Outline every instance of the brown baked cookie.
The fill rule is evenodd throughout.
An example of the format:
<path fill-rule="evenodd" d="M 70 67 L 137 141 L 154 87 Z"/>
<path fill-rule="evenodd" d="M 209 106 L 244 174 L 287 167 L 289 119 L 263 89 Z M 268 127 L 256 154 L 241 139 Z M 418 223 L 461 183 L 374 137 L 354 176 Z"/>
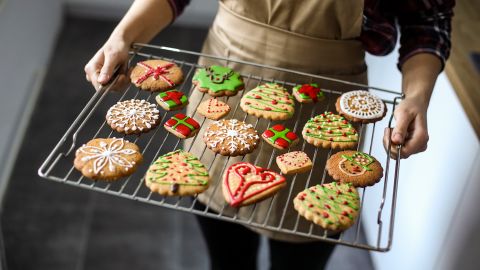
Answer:
<path fill-rule="evenodd" d="M 197 111 L 200 114 L 204 116 L 209 119 L 216 120 L 217 120 L 225 116 L 229 113 L 231 109 L 229 105 L 219 100 L 214 98 L 210 98 L 210 99 L 204 101 L 198 106 Z"/>
<path fill-rule="evenodd" d="M 160 121 L 159 112 L 155 104 L 150 103 L 144 100 L 133 99 L 129 100 L 118 102 L 109 109 L 106 115 L 106 120 L 110 127 L 120 133 L 133 134 L 145 133 L 156 127 Z"/>
<path fill-rule="evenodd" d="M 203 139 L 208 148 L 215 152 L 225 156 L 235 156 L 244 155 L 253 152 L 258 145 L 259 137 L 253 126 L 237 119 L 231 119 L 227 120 L 221 120 L 213 122 L 207 129 L 204 135 Z"/>
<path fill-rule="evenodd" d="M 338 184 L 334 182 L 332 183 L 313 186 L 299 193 L 293 200 L 294 207 L 299 213 L 302 216 L 327 230 L 336 231 L 342 231 L 347 229 L 353 225 L 357 219 L 360 202 L 359 196 L 357 191 L 351 184 Z"/>
<path fill-rule="evenodd" d="M 350 183 L 356 187 L 362 187 L 371 186 L 379 182 L 383 175 L 383 169 L 380 163 L 373 157 L 365 153 L 349 150 L 339 152 L 333 155 L 327 160 L 326 169 L 330 175 L 337 181 L 343 183 Z"/>
<path fill-rule="evenodd" d="M 248 114 L 267 119 L 274 120 L 285 120 L 290 119 L 294 114 L 295 108 L 294 100 L 293 98 L 284 87 L 274 83 L 267 83 L 258 86 L 245 94 L 240 101 L 240 108 Z"/>
<path fill-rule="evenodd" d="M 312 167 L 312 162 L 305 152 L 299 151 L 292 151 L 294 152 L 289 152 L 276 157 L 276 162 L 279 168 L 283 174 L 290 174 L 301 173 L 309 171 Z"/>
<path fill-rule="evenodd" d="M 192 82 L 196 87 L 199 91 L 208 93 L 210 95 L 215 97 L 224 96 L 232 96 L 237 94 L 237 92 L 244 89 L 244 83 L 242 78 L 240 74 L 227 67 L 213 65 L 209 67 L 199 69 L 195 74 L 192 80 Z"/>
<path fill-rule="evenodd" d="M 295 86 L 292 90 L 294 96 L 298 102 L 303 103 L 315 103 L 319 101 L 321 101 L 325 99 L 325 95 L 324 94 L 315 82 L 310 84 L 306 84 L 300 85 Z"/>
<path fill-rule="evenodd" d="M 209 176 L 208 171 L 204 165 L 191 153 L 181 150 L 177 150 L 159 157 L 155 162 L 151 164 L 146 174 L 145 179 L 146 186 L 150 188 L 151 191 L 167 196 L 188 196 L 200 193 L 206 190 L 209 185 Z"/>
<path fill-rule="evenodd" d="M 378 121 L 382 119 L 386 114 L 387 108 L 384 102 L 378 96 L 374 95 L 367 91 L 360 90 L 343 93 L 337 100 L 336 105 L 336 109 L 340 115 L 344 116 L 344 117 L 353 122 L 365 123 L 373 123 Z"/>
<path fill-rule="evenodd" d="M 200 129 L 200 125 L 197 121 L 192 118 L 181 113 L 178 113 L 173 116 L 167 121 L 164 124 L 164 128 L 179 138 L 184 139 L 192 137 L 196 135 Z"/>
<path fill-rule="evenodd" d="M 345 118 L 330 112 L 326 112 L 308 120 L 303 129 L 302 134 L 304 139 L 309 143 L 319 147 L 337 149 L 342 149 L 355 148 L 358 141 L 358 135 L 356 131 L 350 123 Z"/>
<path fill-rule="evenodd" d="M 186 106 L 189 102 L 187 97 L 182 92 L 175 89 L 159 93 L 155 98 L 157 103 L 164 109 L 168 111 L 180 110 Z"/>
<path fill-rule="evenodd" d="M 111 181 L 116 180 L 122 177 L 130 175 L 135 172 L 137 167 L 142 161 L 142 156 L 137 145 L 120 138 L 99 138 L 90 140 L 87 144 L 82 145 L 76 152 L 74 163 L 74 167 L 82 173 L 86 177 L 95 180 L 106 180 Z"/>
<path fill-rule="evenodd" d="M 136 66 L 132 69 L 130 77 L 133 84 L 134 84 L 141 89 L 154 92 L 161 91 L 165 91 L 171 89 L 180 84 L 183 80 L 183 73 L 180 67 L 175 64 L 174 63 L 162 60 L 146 60 L 148 61 L 138 62 Z"/>
<path fill-rule="evenodd" d="M 276 148 L 280 150 L 284 150 L 289 148 L 297 144 L 299 140 L 298 136 L 292 131 L 288 128 L 281 124 L 276 124 L 266 130 L 262 133 L 262 137 L 267 143 Z"/>
<path fill-rule="evenodd" d="M 252 204 L 272 196 L 280 189 L 286 185 L 286 181 L 284 177 L 273 171 L 255 166 L 252 164 L 245 162 L 240 162 L 232 165 L 224 172 L 222 188 L 225 200 L 233 207 L 239 207 Z"/>

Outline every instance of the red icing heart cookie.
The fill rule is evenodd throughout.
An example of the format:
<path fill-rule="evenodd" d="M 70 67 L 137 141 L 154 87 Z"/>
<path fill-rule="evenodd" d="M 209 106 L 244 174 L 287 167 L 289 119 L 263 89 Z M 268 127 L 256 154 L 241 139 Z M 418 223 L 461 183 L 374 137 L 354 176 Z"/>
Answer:
<path fill-rule="evenodd" d="M 245 206 L 267 198 L 275 194 L 279 189 L 283 188 L 286 184 L 285 178 L 276 172 L 265 169 L 246 162 L 241 162 L 231 165 L 225 172 L 222 186 L 224 198 L 233 207 Z"/>

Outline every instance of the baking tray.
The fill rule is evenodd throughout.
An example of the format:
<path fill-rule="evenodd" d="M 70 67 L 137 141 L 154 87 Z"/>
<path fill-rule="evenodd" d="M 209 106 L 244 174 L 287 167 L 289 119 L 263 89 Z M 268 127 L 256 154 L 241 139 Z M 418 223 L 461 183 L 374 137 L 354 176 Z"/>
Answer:
<path fill-rule="evenodd" d="M 376 156 L 386 171 L 383 178 L 376 186 L 376 191 L 370 191 L 371 188 L 359 188 L 361 203 L 359 218 L 351 228 L 337 236 L 333 236 L 297 215 L 295 221 L 285 222 L 285 213 L 288 207 L 292 207 L 292 201 L 296 194 L 292 191 L 307 188 L 313 177 L 321 177 L 321 183 L 330 181 L 324 169 L 321 175 L 312 175 L 313 170 L 309 173 L 306 186 L 299 187 L 295 185 L 297 175 L 287 176 L 287 186 L 279 192 L 288 192 L 280 221 L 274 225 L 269 220 L 273 203 L 277 195 L 258 203 L 270 205 L 266 216 L 261 222 L 252 218 L 257 209 L 256 205 L 250 206 L 251 218 L 242 218 L 226 205 L 218 213 L 210 211 L 210 200 L 206 205 L 206 209 L 198 210 L 195 206 L 198 202 L 196 197 L 167 197 L 152 193 L 144 184 L 144 175 L 149 165 L 160 155 L 181 148 L 188 151 L 195 145 L 202 144 L 203 151 L 194 154 L 210 169 L 214 162 L 220 162 L 225 170 L 231 158 L 212 153 L 204 144 L 199 136 L 184 140 L 179 139 L 160 126 L 148 133 L 140 135 L 123 135 L 115 132 L 106 124 L 105 115 L 109 107 L 119 101 L 134 98 L 145 99 L 155 104 L 155 93 L 140 90 L 132 85 L 120 93 L 111 91 L 109 84 L 94 94 L 39 168 L 38 173 L 42 178 L 82 188 L 172 209 L 264 229 L 311 238 L 352 247 L 383 252 L 390 250 L 392 242 L 399 175 L 400 159 L 390 160 L 390 150 L 381 158 Z M 327 100 L 336 99 L 341 93 L 338 89 L 347 86 L 371 91 L 382 97 L 388 108 L 388 127 L 391 128 L 394 108 L 402 97 L 399 92 L 297 71 L 203 54 L 196 52 L 167 47 L 144 44 L 134 44 L 130 53 L 129 64 L 149 59 L 161 59 L 174 62 L 183 69 L 185 77 L 184 83 L 176 88 L 190 96 L 194 90 L 191 80 L 196 69 L 202 67 L 196 63 L 201 56 L 205 60 L 217 61 L 229 66 L 233 63 L 295 76 L 306 82 L 325 82 L 336 84 L 338 88 L 326 89 L 322 87 Z M 72 165 L 76 149 L 91 139 L 98 137 L 122 137 L 139 145 L 144 157 L 144 163 L 138 167 L 137 172 L 124 179 L 114 182 L 93 181 L 82 176 Z M 371 154 L 373 144 L 381 144 L 381 136 L 374 137 L 378 123 L 359 126 L 360 141 L 358 149 Z M 326 110 L 335 111 L 324 102 L 316 106 L 297 103 L 293 131 L 299 135 L 306 119 L 300 119 L 301 109 L 310 110 L 312 117 Z M 271 78 L 260 77 L 255 74 L 242 74 L 247 88 L 237 94 L 242 95 L 257 85 L 267 82 L 276 82 L 290 89 L 300 82 L 282 81 Z M 335 151 L 313 147 L 302 140 L 293 150 L 311 150 L 309 154 L 314 164 L 329 157 Z M 221 97 L 233 108 L 226 118 L 235 118 L 246 121 L 256 126 L 261 121 L 267 121 L 268 126 L 275 122 L 249 116 L 242 111 L 237 104 L 231 104 L 228 97 Z M 260 151 L 271 152 L 267 167 L 276 166 L 273 161 L 276 156 L 282 153 L 261 140 L 258 149 L 249 155 L 254 155 Z M 374 200 L 376 215 L 364 215 L 366 198 Z M 370 241 L 361 237 L 362 224 L 369 224 Z M 195 113 L 189 115 L 197 120 L 205 129 L 207 119 Z M 172 115 L 177 112 L 162 113 L 161 126 Z M 211 183 L 210 188 L 214 188 L 216 193 L 221 191 L 220 185 Z M 200 102 L 190 100 L 190 106 L 198 106 Z M 222 177 L 212 177 L 212 181 L 220 181 Z M 361 221 L 369 217 L 368 223 Z M 208 97 L 203 94 L 202 99 Z"/>

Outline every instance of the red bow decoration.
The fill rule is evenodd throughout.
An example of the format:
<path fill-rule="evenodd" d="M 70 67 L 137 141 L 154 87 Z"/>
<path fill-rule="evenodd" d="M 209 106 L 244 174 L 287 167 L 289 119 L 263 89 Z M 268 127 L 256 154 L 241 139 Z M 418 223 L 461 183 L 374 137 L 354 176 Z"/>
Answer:
<path fill-rule="evenodd" d="M 151 76 L 153 76 L 156 81 L 160 78 L 161 78 L 171 86 L 174 86 L 174 83 L 163 74 L 167 74 L 171 73 L 167 70 L 170 68 L 175 64 L 171 63 L 170 63 L 163 66 L 158 66 L 154 68 L 148 65 L 143 62 L 140 62 L 136 64 L 147 69 L 146 73 L 140 77 L 136 80 L 136 84 L 141 83 Z"/>
<path fill-rule="evenodd" d="M 308 84 L 305 84 L 301 86 L 301 87 L 298 91 L 299 93 L 308 95 L 314 102 L 318 101 L 318 96 L 317 96 L 320 90 L 319 88 Z"/>

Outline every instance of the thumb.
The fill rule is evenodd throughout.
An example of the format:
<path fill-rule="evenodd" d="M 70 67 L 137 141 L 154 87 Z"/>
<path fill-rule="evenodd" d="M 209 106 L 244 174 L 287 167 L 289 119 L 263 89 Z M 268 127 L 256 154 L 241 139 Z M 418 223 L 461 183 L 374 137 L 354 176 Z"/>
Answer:
<path fill-rule="evenodd" d="M 393 129 L 391 136 L 392 142 L 396 144 L 403 144 L 407 135 L 409 125 L 413 120 L 414 116 L 411 114 L 404 112 L 399 112 L 395 114 L 396 125 Z"/>
<path fill-rule="evenodd" d="M 112 75 L 114 69 L 116 65 L 115 61 L 114 63 L 114 58 L 110 57 L 107 55 L 105 55 L 105 60 L 102 68 L 100 72 L 100 74 L 98 78 L 98 82 L 101 84 L 107 84 L 110 79 Z"/>

